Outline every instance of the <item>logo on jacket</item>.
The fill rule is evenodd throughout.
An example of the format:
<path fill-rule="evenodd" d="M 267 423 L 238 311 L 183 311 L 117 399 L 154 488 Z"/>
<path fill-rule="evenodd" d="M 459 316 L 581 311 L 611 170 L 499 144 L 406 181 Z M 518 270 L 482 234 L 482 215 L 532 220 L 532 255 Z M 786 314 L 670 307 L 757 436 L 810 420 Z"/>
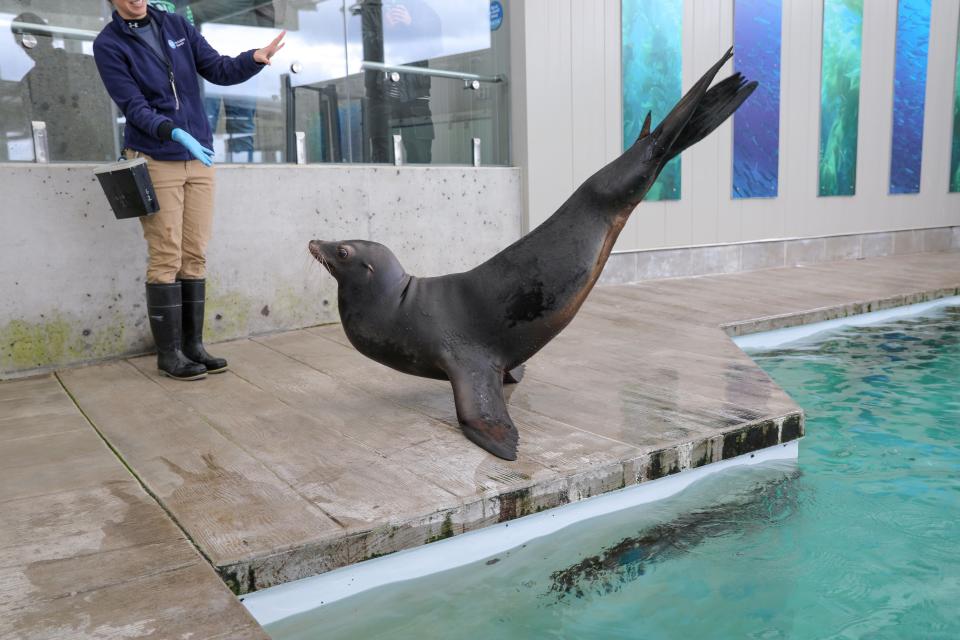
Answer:
<path fill-rule="evenodd" d="M 185 38 L 182 38 L 176 41 L 168 39 L 167 43 L 170 48 L 173 49 L 179 48 L 185 44 L 186 40 Z"/>

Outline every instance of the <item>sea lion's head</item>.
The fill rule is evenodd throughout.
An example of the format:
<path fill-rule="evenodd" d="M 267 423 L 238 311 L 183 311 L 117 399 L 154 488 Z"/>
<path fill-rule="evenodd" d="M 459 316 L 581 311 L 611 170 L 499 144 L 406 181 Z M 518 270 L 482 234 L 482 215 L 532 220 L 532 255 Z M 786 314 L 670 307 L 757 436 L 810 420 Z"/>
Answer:
<path fill-rule="evenodd" d="M 378 296 L 386 293 L 400 284 L 406 275 L 405 271 L 393 253 L 384 245 L 374 242 L 362 240 L 332 241 L 311 240 L 308 246 L 310 252 L 337 280 L 341 293 L 346 292 L 356 295 L 371 295 Z"/>

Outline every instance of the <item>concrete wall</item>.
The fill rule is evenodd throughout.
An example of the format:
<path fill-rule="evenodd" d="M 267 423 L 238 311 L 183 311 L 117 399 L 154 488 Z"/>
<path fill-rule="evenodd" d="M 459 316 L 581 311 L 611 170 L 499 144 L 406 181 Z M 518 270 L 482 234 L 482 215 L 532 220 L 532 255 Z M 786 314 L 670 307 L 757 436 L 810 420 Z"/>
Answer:
<path fill-rule="evenodd" d="M 372 239 L 390 246 L 410 273 L 427 276 L 470 269 L 516 239 L 521 232 L 520 170 L 509 168 L 326 166 L 224 166 L 218 168 L 215 229 L 209 252 L 207 336 L 212 341 L 337 321 L 335 281 L 313 261 L 305 249 L 309 239 Z M 89 165 L 0 164 L 0 300 L 0 379 L 41 369 L 145 351 L 151 347 L 143 300 L 146 251 L 138 220 L 115 221 Z"/>
<path fill-rule="evenodd" d="M 960 194 L 947 193 L 959 4 L 956 0 L 933 0 L 927 86 L 921 194 L 888 196 L 897 0 L 869 0 L 864 7 L 857 192 L 853 197 L 817 198 L 822 1 L 816 0 L 784 0 L 781 91 L 780 191 L 775 199 L 731 200 L 732 124 L 728 124 L 682 155 L 682 198 L 678 201 L 641 204 L 624 230 L 614 250 L 620 251 L 955 226 L 960 224 Z M 620 0 L 531 0 L 513 5 L 512 73 L 514 80 L 514 157 L 525 166 L 528 229 L 548 217 L 584 179 L 621 152 Z M 688 88 L 733 42 L 733 0 L 685 0 L 683 47 L 683 86 Z"/>
<path fill-rule="evenodd" d="M 960 226 L 953 226 L 901 231 L 838 235 L 786 240 L 771 240 L 621 252 L 610 256 L 598 284 L 621 284 L 653 279 L 731 273 L 771 268 L 814 265 L 822 263 L 921 253 L 948 252 L 960 252 Z"/>

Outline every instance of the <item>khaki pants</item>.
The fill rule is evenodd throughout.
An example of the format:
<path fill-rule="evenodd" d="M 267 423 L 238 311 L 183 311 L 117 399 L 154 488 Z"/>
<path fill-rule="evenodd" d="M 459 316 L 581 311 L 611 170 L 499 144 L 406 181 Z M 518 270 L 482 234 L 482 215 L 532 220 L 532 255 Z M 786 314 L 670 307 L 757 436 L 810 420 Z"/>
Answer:
<path fill-rule="evenodd" d="M 153 284 L 166 284 L 175 282 L 177 278 L 200 279 L 206 276 L 206 251 L 212 228 L 214 197 L 214 167 L 205 167 L 199 160 L 183 161 L 159 161 L 137 151 L 127 150 L 127 158 L 145 157 L 160 208 L 158 212 L 140 218 L 148 248 L 149 259 L 147 282 Z"/>

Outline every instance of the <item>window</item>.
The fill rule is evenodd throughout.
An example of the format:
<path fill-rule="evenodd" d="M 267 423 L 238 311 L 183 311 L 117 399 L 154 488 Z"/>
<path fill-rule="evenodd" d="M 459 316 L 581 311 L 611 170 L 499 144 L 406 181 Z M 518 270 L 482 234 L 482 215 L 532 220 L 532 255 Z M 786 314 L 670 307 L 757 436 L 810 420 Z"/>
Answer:
<path fill-rule="evenodd" d="M 288 31 L 287 44 L 271 65 L 247 83 L 224 88 L 199 79 L 218 162 L 266 163 L 303 162 L 393 162 L 398 150 L 406 163 L 470 164 L 474 157 L 474 139 L 478 139 L 482 164 L 509 164 L 509 109 L 506 78 L 509 57 L 507 20 L 492 20 L 489 0 L 193 0 L 149 0 L 156 7 L 184 15 L 223 54 L 232 55 L 265 45 L 284 28 Z M 92 41 L 110 19 L 111 8 L 105 0 L 0 0 L 0 161 L 37 161 L 37 148 L 45 143 L 48 161 L 110 161 L 120 154 L 124 119 L 103 89 L 92 55 Z"/>

